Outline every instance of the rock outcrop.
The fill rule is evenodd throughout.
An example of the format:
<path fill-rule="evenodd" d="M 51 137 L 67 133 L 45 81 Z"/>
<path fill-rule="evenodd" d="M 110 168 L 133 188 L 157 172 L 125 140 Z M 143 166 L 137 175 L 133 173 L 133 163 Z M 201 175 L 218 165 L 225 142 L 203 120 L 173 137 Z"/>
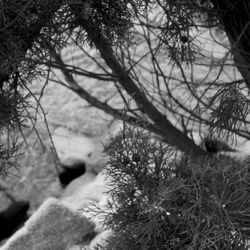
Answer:
<path fill-rule="evenodd" d="M 86 162 L 86 160 L 89 156 L 94 150 L 95 146 L 95 144 L 91 137 L 84 136 L 83 134 L 78 134 L 71 131 L 65 128 L 61 127 L 58 127 L 54 132 L 52 136 L 58 156 L 61 161 L 62 162 L 66 160 L 68 158 L 76 158 Z"/>
<path fill-rule="evenodd" d="M 44 202 L 25 224 L 23 228 L 16 232 L 4 245 L 1 249 L 2 250 L 65 250 L 81 242 L 84 236 L 88 234 L 94 230 L 94 224 L 88 219 L 79 213 L 68 208 L 55 198 L 50 198 Z"/>
<path fill-rule="evenodd" d="M 99 202 L 102 198 L 105 192 L 106 190 L 107 192 L 105 178 L 103 174 L 99 173 L 97 176 L 90 172 L 86 172 L 83 176 L 81 176 L 70 183 L 66 188 L 63 195 L 62 194 L 61 201 L 68 207 L 77 210 L 82 209 L 89 205 L 89 204 Z"/>

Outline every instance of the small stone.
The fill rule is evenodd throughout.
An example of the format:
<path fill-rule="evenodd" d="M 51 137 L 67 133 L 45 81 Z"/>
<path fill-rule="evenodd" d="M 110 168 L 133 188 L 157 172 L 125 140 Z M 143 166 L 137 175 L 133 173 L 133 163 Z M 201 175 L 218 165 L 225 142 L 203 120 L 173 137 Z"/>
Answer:
<path fill-rule="evenodd" d="M 61 163 L 61 170 L 59 174 L 59 179 L 61 184 L 64 186 L 68 185 L 71 181 L 82 175 L 86 172 L 85 162 L 83 160 L 76 158 L 71 157 L 69 158 L 68 158 L 62 162 Z"/>
<path fill-rule="evenodd" d="M 80 191 L 87 185 L 95 180 L 96 176 L 95 174 L 90 172 L 86 172 L 85 174 L 75 179 L 66 187 L 62 196 L 62 199 L 66 197 L 69 197 L 75 194 L 79 191 Z"/>
<path fill-rule="evenodd" d="M 81 245 L 74 245 L 72 246 L 66 250 L 82 250 L 83 249 Z M 84 248 L 84 250 L 85 250 L 85 249 Z"/>
<path fill-rule="evenodd" d="M 106 230 L 102 232 L 97 235 L 91 242 L 89 246 L 90 250 L 94 250 L 99 248 L 96 247 L 100 246 L 104 247 L 106 243 L 108 238 L 112 233 L 112 231 L 110 230 Z"/>
<path fill-rule="evenodd" d="M 63 168 L 75 170 L 73 169 L 85 169 L 85 161 L 84 161 L 81 159 L 73 157 L 68 157 L 70 158 L 67 158 L 61 162 L 61 167 Z"/>

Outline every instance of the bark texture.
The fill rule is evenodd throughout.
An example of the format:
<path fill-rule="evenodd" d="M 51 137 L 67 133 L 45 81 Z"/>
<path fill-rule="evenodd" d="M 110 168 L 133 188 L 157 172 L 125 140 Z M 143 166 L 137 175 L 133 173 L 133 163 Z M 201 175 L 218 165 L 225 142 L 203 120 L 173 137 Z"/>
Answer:
<path fill-rule="evenodd" d="M 245 81 L 248 88 L 250 89 L 250 0 L 211 0 L 215 10 L 229 38 L 231 45 L 234 58 L 236 65 L 243 77 Z"/>
<path fill-rule="evenodd" d="M 116 76 L 121 86 L 134 100 L 137 104 L 142 110 L 153 122 L 159 129 L 160 134 L 169 145 L 173 146 L 182 151 L 190 154 L 197 158 L 208 154 L 198 146 L 189 138 L 181 131 L 177 128 L 151 103 L 129 75 L 125 68 L 121 65 L 115 56 L 111 47 L 106 40 L 102 36 L 100 31 L 99 35 L 97 32 L 97 28 L 92 25 L 91 20 L 84 18 L 79 10 L 76 6 L 72 6 L 72 11 L 75 15 L 77 17 L 77 21 L 80 26 L 84 28 L 89 38 L 93 43 L 98 50 L 108 66 L 112 69 L 113 72 Z"/>

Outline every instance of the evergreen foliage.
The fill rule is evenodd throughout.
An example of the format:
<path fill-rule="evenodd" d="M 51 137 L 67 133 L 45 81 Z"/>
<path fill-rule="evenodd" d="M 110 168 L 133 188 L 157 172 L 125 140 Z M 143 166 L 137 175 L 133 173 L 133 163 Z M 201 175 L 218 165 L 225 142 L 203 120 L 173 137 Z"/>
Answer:
<path fill-rule="evenodd" d="M 183 250 L 198 249 L 214 250 L 219 249 L 232 250 L 247 249 L 245 241 L 250 235 L 250 225 L 249 216 L 250 208 L 249 185 L 250 177 L 247 161 L 240 161 L 224 155 L 195 159 L 185 156 L 175 157 L 171 148 L 163 144 L 160 140 L 153 138 L 148 131 L 134 128 L 127 128 L 117 137 L 112 139 L 112 145 L 106 150 L 111 159 L 105 167 L 105 172 L 111 179 L 109 195 L 112 201 L 108 205 L 108 210 L 102 211 L 106 216 L 105 226 L 113 231 L 106 246 L 99 249 L 109 249 L 120 250 L 133 249 L 137 250 L 146 249 L 154 250 L 163 249 Z"/>
<path fill-rule="evenodd" d="M 190 130 L 205 127 L 211 135 L 227 142 L 237 134 L 249 139 L 248 123 L 249 103 L 245 83 L 250 89 L 249 68 L 249 1 L 217 0 L 159 0 L 155 1 L 143 0 L 42 0 L 28 1 L 5 0 L 0 3 L 0 174 L 5 175 L 20 147 L 16 138 L 16 130 L 21 128 L 31 117 L 28 110 L 30 106 L 22 93 L 23 88 L 29 91 L 28 84 L 36 77 L 45 75 L 47 84 L 52 66 L 61 69 L 68 86 L 92 105 L 132 124 L 139 124 L 158 134 L 162 139 L 156 139 L 145 129 L 135 129 L 127 128 L 117 137 L 112 139 L 112 143 L 106 150 L 110 157 L 110 161 L 105 170 L 112 180 L 109 194 L 112 200 L 106 213 L 106 226 L 114 231 L 105 249 L 111 250 L 142 249 L 156 250 L 161 249 L 183 250 L 198 249 L 211 250 L 220 249 L 231 250 L 246 249 L 245 239 L 249 238 L 250 230 L 249 170 L 247 160 L 241 161 L 220 155 L 197 157 L 204 151 L 191 140 L 187 135 Z M 74 77 L 76 67 L 65 64 L 60 56 L 61 50 L 68 45 L 69 40 L 76 41 L 76 45 L 83 46 L 87 44 L 98 50 L 108 69 L 101 74 L 81 70 L 85 76 L 112 82 L 124 103 L 127 114 L 116 107 L 109 105 L 113 94 L 103 102 L 77 84 Z M 201 33 L 192 32 L 203 28 L 208 29 L 221 24 L 228 35 L 232 48 L 222 60 L 217 61 L 202 54 L 194 39 Z M 243 79 L 234 79 L 229 83 L 220 83 L 220 76 L 226 65 L 228 54 L 234 53 L 235 64 L 241 72 Z M 210 71 L 219 63 L 219 74 L 211 81 L 206 77 L 196 82 L 193 73 L 199 65 L 199 57 L 203 59 L 208 59 Z M 133 47 L 140 47 L 140 40 L 146 44 L 148 51 L 139 58 L 133 56 L 136 52 Z M 184 151 L 191 153 L 195 151 L 196 158 L 185 155 L 179 156 L 179 152 L 163 143 L 164 140 Z M 147 70 L 142 61 L 150 57 L 151 68 Z M 125 92 L 136 103 L 136 108 L 131 108 Z M 173 66 L 169 74 L 166 65 L 160 63 L 165 60 Z M 176 69 L 180 70 L 178 77 L 170 73 Z M 180 99 L 181 94 L 190 95 L 187 99 Z M 90 58 L 98 64 L 103 65 L 95 58 Z M 137 35 L 138 41 L 129 41 Z M 134 23 L 139 28 L 132 31 Z M 246 13 L 239 19 L 238 13 Z M 190 75 L 186 72 L 190 68 Z M 138 30 L 142 31 L 138 36 Z"/>
<path fill-rule="evenodd" d="M 217 62 L 220 69 L 218 75 L 209 80 L 209 72 L 201 79 L 197 80 L 193 73 L 200 68 L 200 60 L 207 60 L 212 73 L 215 64 L 214 58 L 203 54 L 199 47 L 196 38 L 201 34 L 203 29 L 210 29 L 215 26 L 226 27 L 223 11 L 230 15 L 238 12 L 238 7 L 248 9 L 247 1 L 233 6 L 233 11 L 227 11 L 230 6 L 231 1 L 215 1 L 189 0 L 159 0 L 155 1 L 143 0 L 84 0 L 80 1 L 70 0 L 42 0 L 28 1 L 5 0 L 0 2 L 0 96 L 9 96 L 10 90 L 14 101 L 20 106 L 26 107 L 25 98 L 19 98 L 23 93 L 23 89 L 30 91 L 29 85 L 34 78 L 46 78 L 42 92 L 51 78 L 53 81 L 53 69 L 60 69 L 65 78 L 65 82 L 58 82 L 67 86 L 92 105 L 103 110 L 119 119 L 123 119 L 132 124 L 143 124 L 164 138 L 171 145 L 177 146 L 180 150 L 198 155 L 204 153 L 194 142 L 189 139 L 186 132 L 192 130 L 209 131 L 221 140 L 227 141 L 237 134 L 249 138 L 246 126 L 249 109 L 249 101 L 245 94 L 246 88 L 242 79 L 231 84 L 224 83 L 219 86 L 220 76 L 224 70 L 229 52 L 222 61 Z M 103 101 L 94 96 L 75 81 L 75 77 L 78 73 L 87 77 L 112 82 L 118 93 L 113 93 Z M 91 72 L 65 62 L 61 55 L 61 50 L 73 44 L 81 49 L 98 67 L 101 73 Z M 126 108 L 128 116 L 124 116 L 122 110 L 110 105 L 112 99 L 118 96 Z M 91 58 L 90 54 L 84 52 L 86 46 L 97 49 L 101 58 Z M 25 108 L 26 114 L 18 112 L 15 111 L 15 122 L 22 120 L 22 116 L 31 117 L 29 110 Z M 7 112 L 0 115 L 5 123 L 13 119 L 13 112 Z M 130 106 L 127 96 L 133 100 L 137 106 L 136 110 Z M 137 54 L 136 50 L 141 47 L 142 41 L 145 52 Z M 30 93 L 40 107 L 40 100 Z M 179 75 L 175 75 L 175 70 L 181 71 Z M 22 123 L 18 122 L 17 127 L 21 128 Z M 241 31 L 248 31 L 241 26 Z M 105 61 L 105 71 L 102 65 Z M 12 114 L 7 118 L 6 113 Z M 170 62 L 172 69 L 168 69 Z M 148 74 L 153 78 L 149 80 Z M 241 63 L 237 67 L 241 69 Z M 36 125 L 32 120 L 32 126 Z M 241 44 L 238 40 L 236 45 Z"/>
<path fill-rule="evenodd" d="M 22 146 L 22 142 L 18 139 L 18 135 L 17 131 L 19 130 L 21 126 L 25 126 L 28 119 L 32 119 L 29 116 L 27 111 L 30 107 L 28 101 L 19 93 L 14 89 L 9 88 L 5 88 L 4 91 L 0 91 L 0 174 L 3 178 L 8 174 L 10 167 L 17 167 L 16 161 L 16 157 L 23 153 L 20 150 Z"/>
<path fill-rule="evenodd" d="M 11 162 L 14 156 L 20 148 L 21 144 L 16 145 L 17 141 L 16 136 L 29 121 L 32 126 L 35 126 L 34 114 L 31 114 L 32 111 L 38 112 L 40 105 L 40 98 L 37 99 L 29 88 L 29 84 L 36 78 L 49 76 L 50 66 L 41 66 L 41 62 L 51 57 L 51 48 L 58 52 L 67 45 L 69 37 L 73 34 L 83 45 L 86 41 L 91 42 L 83 28 L 79 27 L 77 20 L 81 17 L 92 20 L 93 28 L 93 32 L 94 36 L 102 35 L 113 45 L 120 43 L 128 37 L 131 24 L 132 17 L 136 11 L 144 1 L 140 0 L 128 0 L 124 1 L 110 0 L 77 1 L 45 0 L 30 1 L 26 0 L 19 1 L 14 0 L 0 1 L 0 147 L 0 159 L 5 163 L 8 157 Z M 28 102 L 27 98 L 32 96 L 38 104 L 33 110 Z M 0 163 L 0 174 L 6 174 L 8 169 L 5 164 Z M 134 8 L 128 8 L 129 3 Z M 77 8 L 77 15 L 73 10 Z M 6 140 L 2 137 L 9 137 Z M 24 89 L 26 93 L 24 96 Z"/>

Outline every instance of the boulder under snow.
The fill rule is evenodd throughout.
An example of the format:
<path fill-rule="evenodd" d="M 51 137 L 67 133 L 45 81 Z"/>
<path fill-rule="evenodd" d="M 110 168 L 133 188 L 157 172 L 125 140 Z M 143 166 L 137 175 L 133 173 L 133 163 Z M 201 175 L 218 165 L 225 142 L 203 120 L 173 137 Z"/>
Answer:
<path fill-rule="evenodd" d="M 1 250 L 67 250 L 72 246 L 81 242 L 84 236 L 85 236 L 94 230 L 94 223 L 90 222 L 87 218 L 83 216 L 78 212 L 72 210 L 65 206 L 58 200 L 54 198 L 49 198 L 38 209 L 25 224 L 23 228 L 18 231 L 5 243 Z"/>

